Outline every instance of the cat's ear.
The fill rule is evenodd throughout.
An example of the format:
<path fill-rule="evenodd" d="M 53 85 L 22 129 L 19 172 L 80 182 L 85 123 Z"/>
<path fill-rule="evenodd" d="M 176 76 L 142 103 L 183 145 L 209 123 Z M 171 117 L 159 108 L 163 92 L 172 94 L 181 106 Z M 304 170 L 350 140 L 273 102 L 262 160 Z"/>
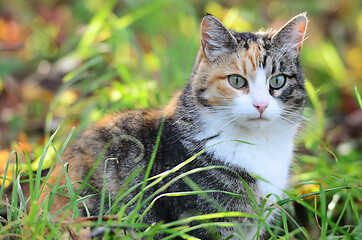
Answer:
<path fill-rule="evenodd" d="M 274 34 L 272 38 L 273 43 L 283 49 L 288 50 L 295 50 L 298 55 L 300 51 L 304 40 L 305 40 L 305 35 L 307 27 L 308 21 L 307 16 L 306 18 L 306 13 L 303 13 L 298 15 L 293 18 Z"/>
<path fill-rule="evenodd" d="M 201 25 L 201 42 L 203 51 L 208 59 L 212 61 L 216 59 L 220 54 L 224 53 L 229 52 L 235 49 L 237 42 L 235 38 L 228 29 L 224 26 L 222 22 L 215 17 L 211 15 L 206 15 L 203 19 Z"/>

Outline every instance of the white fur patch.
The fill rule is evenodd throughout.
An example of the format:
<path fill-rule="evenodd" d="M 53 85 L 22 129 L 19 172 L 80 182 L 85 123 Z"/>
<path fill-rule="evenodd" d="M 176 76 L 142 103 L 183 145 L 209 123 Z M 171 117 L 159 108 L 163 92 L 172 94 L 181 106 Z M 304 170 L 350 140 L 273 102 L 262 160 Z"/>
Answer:
<path fill-rule="evenodd" d="M 287 186 L 288 174 L 292 159 L 293 141 L 299 123 L 289 124 L 281 120 L 282 106 L 269 93 L 264 69 L 259 68 L 252 82 L 249 79 L 250 94 L 246 95 L 242 94 L 234 100 L 232 104 L 223 108 L 215 112 L 205 113 L 203 120 L 205 129 L 196 138 L 200 140 L 219 134 L 219 136 L 207 142 L 206 147 L 212 146 L 213 144 L 220 143 L 207 150 L 220 160 L 240 167 L 253 174 L 258 176 L 267 181 L 258 180 L 260 191 L 264 196 L 271 194 L 282 195 L 282 190 Z M 268 101 L 268 106 L 262 114 L 262 119 L 258 119 L 260 114 L 253 104 L 257 100 Z M 254 144 L 253 145 L 232 141 L 233 140 L 242 140 Z M 269 199 L 276 201 L 275 197 Z"/>
<path fill-rule="evenodd" d="M 261 129 L 254 131 L 250 131 L 250 129 L 237 129 L 227 126 L 219 136 L 209 141 L 205 146 L 208 147 L 217 144 L 216 146 L 211 147 L 208 151 L 213 153 L 220 160 L 246 169 L 247 171 L 264 179 L 270 183 L 259 180 L 260 191 L 265 196 L 269 194 L 274 194 L 281 195 L 283 190 L 287 185 L 288 173 L 292 158 L 293 144 L 293 139 L 297 126 L 286 126 L 282 129 L 279 127 L 275 129 Z M 254 144 L 255 145 L 251 145 L 234 141 L 232 140 L 239 140 Z M 208 129 L 212 129 L 211 125 Z"/>

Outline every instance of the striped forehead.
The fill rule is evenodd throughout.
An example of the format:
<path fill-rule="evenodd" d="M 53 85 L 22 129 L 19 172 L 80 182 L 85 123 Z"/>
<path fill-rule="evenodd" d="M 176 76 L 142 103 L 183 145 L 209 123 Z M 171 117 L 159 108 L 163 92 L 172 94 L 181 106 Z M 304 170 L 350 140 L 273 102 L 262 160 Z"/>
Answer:
<path fill-rule="evenodd" d="M 238 52 L 238 57 L 231 65 L 234 69 L 234 70 L 239 72 L 246 77 L 252 75 L 256 74 L 256 73 L 259 69 L 263 67 L 263 57 L 265 53 L 264 53 L 263 49 L 259 46 L 257 42 L 252 42 L 248 44 L 248 48 L 241 48 Z"/>

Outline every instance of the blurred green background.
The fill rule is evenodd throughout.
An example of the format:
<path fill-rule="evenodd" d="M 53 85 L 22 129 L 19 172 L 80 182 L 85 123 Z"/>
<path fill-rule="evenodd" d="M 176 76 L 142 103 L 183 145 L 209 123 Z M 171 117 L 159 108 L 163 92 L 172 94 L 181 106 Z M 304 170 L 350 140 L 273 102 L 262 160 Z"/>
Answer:
<path fill-rule="evenodd" d="M 36 160 L 40 155 L 51 133 L 60 126 L 60 132 L 55 143 L 60 145 L 73 126 L 77 127 L 75 136 L 89 125 L 109 113 L 127 108 L 143 108 L 165 106 L 175 91 L 181 89 L 187 82 L 200 41 L 199 32 L 200 21 L 206 12 L 213 14 L 224 22 L 226 26 L 237 31 L 255 31 L 262 28 L 278 28 L 295 15 L 306 11 L 310 20 L 301 56 L 301 61 L 306 73 L 309 97 L 305 115 L 307 119 L 296 144 L 298 148 L 292 181 L 297 195 L 317 190 L 310 184 L 296 184 L 307 181 L 318 181 L 328 188 L 350 185 L 361 188 L 362 168 L 362 114 L 357 98 L 362 89 L 362 0 L 310 0 L 296 1 L 266 0 L 259 1 L 247 0 L 240 1 L 234 0 L 213 1 L 179 0 L 31 0 L 27 1 L 13 0 L 0 2 L 0 174 L 12 150 L 18 151 L 21 160 L 26 149 L 31 160 Z M 345 191 L 329 196 L 330 202 L 351 197 Z M 350 215 L 343 218 L 346 224 L 360 221 L 350 210 Z M 361 195 L 359 191 L 352 196 L 356 200 L 358 211 L 361 216 Z M 331 217 L 341 211 L 333 205 L 330 210 Z"/>

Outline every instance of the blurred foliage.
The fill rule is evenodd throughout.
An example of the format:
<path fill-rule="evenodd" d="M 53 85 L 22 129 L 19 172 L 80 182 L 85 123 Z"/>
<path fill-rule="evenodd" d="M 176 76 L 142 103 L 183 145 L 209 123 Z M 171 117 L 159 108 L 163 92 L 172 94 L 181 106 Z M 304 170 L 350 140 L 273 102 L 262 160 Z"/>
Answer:
<path fill-rule="evenodd" d="M 297 154 L 298 163 L 294 168 L 293 182 L 312 181 L 323 183 L 325 188 L 350 185 L 361 187 L 362 170 L 362 115 L 358 103 L 358 90 L 362 89 L 362 0 L 308 0 L 298 1 L 264 0 L 260 1 L 244 0 L 203 1 L 189 0 L 107 0 L 79 0 L 75 1 L 45 0 L 12 0 L 10 5 L 7 1 L 0 1 L 0 172 L 4 167 L 12 150 L 16 150 L 22 160 L 28 152 L 31 159 L 37 161 L 51 133 L 60 126 L 60 132 L 54 145 L 61 143 L 75 125 L 75 136 L 92 123 L 99 120 L 106 114 L 128 108 L 143 108 L 165 106 L 174 92 L 186 85 L 199 45 L 199 24 L 206 11 L 221 19 L 226 26 L 238 31 L 254 31 L 261 28 L 278 28 L 296 14 L 306 11 L 310 20 L 307 33 L 308 38 L 304 43 L 301 59 L 308 80 L 306 84 L 309 96 L 309 102 L 305 112 L 306 120 L 300 137 L 297 143 L 300 149 Z M 313 191 L 308 184 L 303 184 L 296 189 L 297 194 Z M 349 193 L 331 195 L 331 202 L 350 197 Z M 360 203 L 361 195 L 352 195 Z M 49 152 L 48 162 L 54 158 Z M 33 163 L 33 171 L 38 166 Z M 329 210 L 339 212 L 333 207 Z"/>

